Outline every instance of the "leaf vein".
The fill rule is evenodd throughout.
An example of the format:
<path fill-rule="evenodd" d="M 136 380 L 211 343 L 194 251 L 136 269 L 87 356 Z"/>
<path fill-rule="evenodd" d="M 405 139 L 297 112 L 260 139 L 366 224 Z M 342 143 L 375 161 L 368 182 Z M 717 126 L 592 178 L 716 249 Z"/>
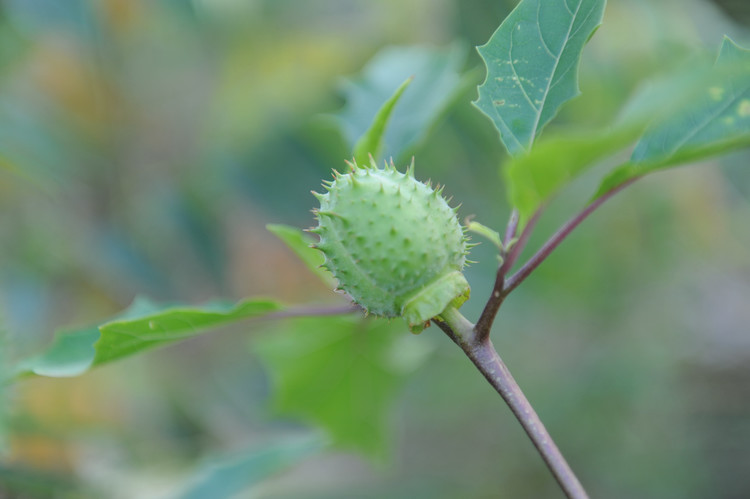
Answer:
<path fill-rule="evenodd" d="M 688 141 L 707 126 L 737 101 L 744 92 L 750 89 L 750 84 L 745 90 L 735 97 L 728 99 L 726 103 L 718 108 L 715 112 L 710 114 L 707 118 L 687 133 L 683 139 L 676 143 L 670 152 L 670 156 L 674 154 Z"/>
<path fill-rule="evenodd" d="M 556 76 L 555 81 L 552 85 L 550 85 L 549 89 L 550 93 L 552 89 L 562 81 L 563 81 L 564 76 L 574 67 L 575 67 L 575 63 L 572 63 L 567 66 L 562 72 L 555 75 Z"/>
<path fill-rule="evenodd" d="M 565 37 L 565 41 L 557 57 L 554 61 L 552 70 L 552 74 L 547 81 L 546 87 L 542 93 L 542 98 L 540 99 L 542 103 L 542 109 L 543 109 L 551 87 L 552 80 L 557 71 L 558 65 L 561 59 L 562 53 L 564 52 L 570 38 L 569 36 L 574 24 L 583 0 L 581 0 L 576 8 L 575 12 L 572 13 L 571 21 L 569 24 L 567 33 Z M 530 144 L 533 143 L 535 137 L 538 129 L 541 117 L 541 110 L 536 113 L 535 120 L 531 132 L 532 134 Z"/>
<path fill-rule="evenodd" d="M 513 132 L 510 128 L 507 123 L 494 105 L 489 106 L 492 110 L 492 111 L 508 132 L 508 134 L 515 142 L 519 147 L 525 151 L 527 149 L 523 145 L 519 139 Z"/>
<path fill-rule="evenodd" d="M 555 56 L 544 38 L 543 30 L 537 28 L 541 42 L 542 45 L 546 52 L 553 58 L 555 58 Z M 536 21 L 538 28 L 541 24 L 540 17 L 541 2 L 537 3 Z M 567 9 L 567 4 L 566 7 Z"/>
<path fill-rule="evenodd" d="M 594 7 L 596 6 L 592 3 L 592 7 L 581 21 L 580 23 L 573 32 L 569 35 L 568 40 L 569 40 L 575 37 L 581 29 L 585 26 L 586 22 L 595 10 Z"/>
<path fill-rule="evenodd" d="M 535 112 L 539 113 L 539 109 L 535 106 L 530 97 L 526 91 L 518 74 L 516 70 L 514 61 L 513 56 L 513 40 L 514 34 L 517 30 L 512 30 L 510 39 L 509 50 L 509 64 L 514 76 L 513 81 L 519 88 L 523 94 L 525 98 L 531 107 Z"/>

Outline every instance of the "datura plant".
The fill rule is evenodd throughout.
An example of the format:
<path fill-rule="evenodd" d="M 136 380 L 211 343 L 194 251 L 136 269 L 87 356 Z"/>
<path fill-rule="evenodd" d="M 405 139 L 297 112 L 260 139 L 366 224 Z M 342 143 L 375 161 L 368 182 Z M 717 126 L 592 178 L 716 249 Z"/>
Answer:
<path fill-rule="evenodd" d="M 414 161 L 401 173 L 391 161 L 380 168 L 376 162 L 392 156 L 401 162 L 466 84 L 459 74 L 462 59 L 453 47 L 444 54 L 407 49 L 377 58 L 376 64 L 403 68 L 405 59 L 414 63 L 414 77 L 402 83 L 371 75 L 391 75 L 389 66 L 364 72 L 374 81 L 349 82 L 346 108 L 337 116 L 354 158 L 345 173 L 336 172 L 317 199 L 315 238 L 293 227 L 269 226 L 324 281 L 347 294 L 351 301 L 330 307 L 286 307 L 272 300 L 254 298 L 235 303 L 213 302 L 201 307 L 163 306 L 139 299 L 129 310 L 94 327 L 59 335 L 44 353 L 17 362 L 15 375 L 74 376 L 96 366 L 191 336 L 209 328 L 254 317 L 273 319 L 308 316 L 274 337 L 259 341 L 258 355 L 271 372 L 278 408 L 325 428 L 333 444 L 375 454 L 383 449 L 387 403 L 402 382 L 404 354 L 396 360 L 404 335 L 403 318 L 413 332 L 420 332 L 431 322 L 437 325 L 465 354 L 510 407 L 566 495 L 580 499 L 588 496 L 490 341 L 491 327 L 503 302 L 586 217 L 614 195 L 647 174 L 750 145 L 750 52 L 725 37 L 715 61 L 691 66 L 655 79 L 636 93 L 612 126 L 539 137 L 564 103 L 578 95 L 578 67 L 584 46 L 602 22 L 605 0 L 522 0 L 485 44 L 478 48 L 486 67 L 486 79 L 478 88 L 477 109 L 486 115 L 509 155 L 502 168 L 511 210 L 503 233 L 473 222 L 463 228 L 439 189 L 415 179 Z M 609 159 L 621 158 L 628 149 L 633 154 L 605 175 L 593 196 L 524 263 L 514 270 L 538 218 L 553 197 L 573 179 Z M 469 296 L 469 284 L 463 274 L 469 247 L 467 231 L 486 237 L 497 249 L 499 260 L 494 285 L 475 324 L 458 311 Z M 317 396 L 326 393 L 325 404 Z"/>
<path fill-rule="evenodd" d="M 462 272 L 469 246 L 464 228 L 458 222 L 456 212 L 441 195 L 442 190 L 420 182 L 414 177 L 414 163 L 402 174 L 391 163 L 380 169 L 371 157 L 370 165 L 359 166 L 355 160 L 347 163 L 350 170 L 347 174 L 334 173 L 334 181 L 325 183 L 326 194 L 314 193 L 320 202 L 320 208 L 315 211 L 319 226 L 309 231 L 319 235 L 320 241 L 313 246 L 323 252 L 326 257 L 324 265 L 337 279 L 341 290 L 347 293 L 365 312 L 388 318 L 403 317 L 413 332 L 420 332 L 430 319 L 439 315 L 449 306 L 458 308 L 468 298 L 470 287 Z"/>

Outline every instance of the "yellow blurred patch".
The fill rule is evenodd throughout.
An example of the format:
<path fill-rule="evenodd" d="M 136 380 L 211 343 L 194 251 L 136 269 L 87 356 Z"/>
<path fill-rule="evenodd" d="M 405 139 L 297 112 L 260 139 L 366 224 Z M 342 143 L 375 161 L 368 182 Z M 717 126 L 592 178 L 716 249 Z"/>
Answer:
<path fill-rule="evenodd" d="M 109 94 L 104 80 L 96 69 L 92 54 L 85 54 L 83 48 L 75 44 L 70 38 L 57 34 L 50 34 L 39 39 L 28 61 L 28 70 L 32 85 L 79 123 L 94 131 L 100 128 L 105 116 L 103 105 Z"/>

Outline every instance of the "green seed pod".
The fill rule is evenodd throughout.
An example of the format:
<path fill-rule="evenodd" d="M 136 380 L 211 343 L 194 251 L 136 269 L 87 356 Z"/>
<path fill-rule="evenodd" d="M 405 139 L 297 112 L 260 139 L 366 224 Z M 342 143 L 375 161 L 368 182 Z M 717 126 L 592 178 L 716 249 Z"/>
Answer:
<path fill-rule="evenodd" d="M 397 171 L 392 163 L 381 170 L 373 161 L 370 167 L 348 163 L 352 170 L 346 174 L 335 173 L 333 182 L 326 183 L 327 193 L 314 195 L 320 200 L 320 209 L 316 211 L 318 226 L 310 230 L 321 237 L 315 246 L 326 255 L 325 267 L 338 279 L 340 288 L 369 313 L 386 317 L 404 317 L 414 332 L 421 331 L 428 320 L 440 314 L 448 305 L 459 306 L 469 297 L 469 285 L 462 273 L 468 251 L 464 230 L 457 220 L 455 209 L 451 209 L 439 191 L 414 179 L 413 164 L 405 174 Z"/>

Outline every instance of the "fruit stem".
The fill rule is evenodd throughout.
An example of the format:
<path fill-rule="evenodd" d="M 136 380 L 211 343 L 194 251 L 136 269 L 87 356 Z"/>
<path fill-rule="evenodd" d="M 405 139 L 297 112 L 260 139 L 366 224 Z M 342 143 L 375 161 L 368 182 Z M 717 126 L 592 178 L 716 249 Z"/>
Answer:
<path fill-rule="evenodd" d="M 441 320 L 436 320 L 437 325 L 458 345 L 492 386 L 502 397 L 526 432 L 567 497 L 573 499 L 587 499 L 588 495 L 554 442 L 528 400 L 495 349 L 488 336 L 479 337 L 474 325 L 468 320 L 454 307 L 448 307 L 441 315 Z"/>

